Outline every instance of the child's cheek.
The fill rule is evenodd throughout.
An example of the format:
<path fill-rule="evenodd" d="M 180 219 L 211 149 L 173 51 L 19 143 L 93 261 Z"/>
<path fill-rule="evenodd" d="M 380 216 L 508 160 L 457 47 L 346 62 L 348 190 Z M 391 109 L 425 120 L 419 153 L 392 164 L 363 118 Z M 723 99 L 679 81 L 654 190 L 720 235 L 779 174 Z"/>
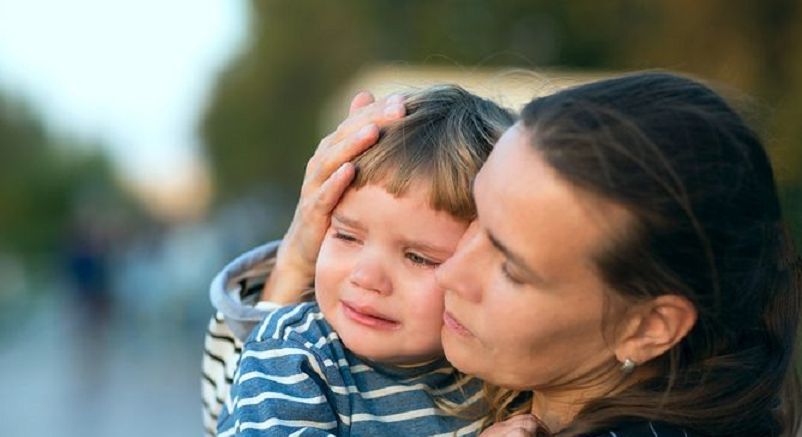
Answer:
<path fill-rule="evenodd" d="M 415 313 L 412 315 L 421 325 L 421 329 L 427 333 L 427 336 L 435 336 L 439 342 L 440 331 L 442 324 L 442 317 L 444 310 L 444 294 L 442 288 L 436 286 L 433 275 L 432 278 L 419 285 L 415 289 L 419 291 L 410 302 L 409 309 Z"/>

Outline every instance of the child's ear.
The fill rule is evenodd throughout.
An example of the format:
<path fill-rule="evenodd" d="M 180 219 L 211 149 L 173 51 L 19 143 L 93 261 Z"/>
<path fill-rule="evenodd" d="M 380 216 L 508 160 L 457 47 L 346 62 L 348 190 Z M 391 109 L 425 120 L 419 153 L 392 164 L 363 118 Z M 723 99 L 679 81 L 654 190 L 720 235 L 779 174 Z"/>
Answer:
<path fill-rule="evenodd" d="M 628 359 L 639 365 L 647 362 L 661 355 L 678 343 L 688 334 L 695 324 L 697 319 L 697 312 L 695 306 L 685 297 L 671 294 L 656 297 L 649 301 L 636 305 L 627 315 L 616 342 L 615 353 L 618 360 L 622 363 Z"/>

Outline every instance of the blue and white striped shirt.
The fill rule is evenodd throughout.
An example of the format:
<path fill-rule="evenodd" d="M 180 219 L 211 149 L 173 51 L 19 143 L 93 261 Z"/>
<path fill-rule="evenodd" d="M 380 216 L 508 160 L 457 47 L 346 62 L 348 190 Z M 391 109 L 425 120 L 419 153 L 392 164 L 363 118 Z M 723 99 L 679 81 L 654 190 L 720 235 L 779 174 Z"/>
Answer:
<path fill-rule="evenodd" d="M 478 379 L 462 376 L 443 359 L 419 366 L 401 367 L 378 364 L 361 359 L 346 349 L 314 302 L 280 308 L 271 313 L 258 325 L 244 345 L 231 393 L 218 421 L 218 435 L 328 436 L 333 435 L 476 435 L 481 428 L 481 414 L 471 418 L 457 417 L 442 410 L 439 405 L 473 405 L 483 413 L 481 383 Z"/>

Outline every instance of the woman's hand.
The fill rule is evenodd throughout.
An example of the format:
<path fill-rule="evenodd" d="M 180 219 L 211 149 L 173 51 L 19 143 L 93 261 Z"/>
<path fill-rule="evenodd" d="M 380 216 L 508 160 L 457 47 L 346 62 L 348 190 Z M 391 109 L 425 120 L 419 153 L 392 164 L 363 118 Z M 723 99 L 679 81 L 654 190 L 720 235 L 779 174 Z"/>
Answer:
<path fill-rule="evenodd" d="M 302 289 L 310 287 L 314 278 L 315 264 L 321 243 L 330 223 L 330 214 L 356 174 L 350 161 L 378 141 L 380 128 L 406 115 L 402 96 L 395 95 L 376 101 L 370 92 L 361 92 L 355 96 L 350 105 L 349 115 L 334 132 L 322 140 L 307 165 L 300 198 L 291 224 L 279 248 L 275 266 L 263 289 L 261 299 L 281 304 L 298 303 Z"/>
<path fill-rule="evenodd" d="M 530 414 L 522 414 L 513 416 L 502 422 L 497 423 L 486 429 L 480 435 L 480 437 L 529 437 L 534 436 L 538 428 L 538 423 L 534 416 Z"/>

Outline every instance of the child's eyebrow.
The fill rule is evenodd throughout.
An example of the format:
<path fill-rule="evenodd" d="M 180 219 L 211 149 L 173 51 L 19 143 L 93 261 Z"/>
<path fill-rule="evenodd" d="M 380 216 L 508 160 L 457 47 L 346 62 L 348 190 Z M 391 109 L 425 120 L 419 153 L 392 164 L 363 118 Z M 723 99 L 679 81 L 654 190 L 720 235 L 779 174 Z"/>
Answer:
<path fill-rule="evenodd" d="M 350 218 L 338 213 L 332 213 L 332 219 L 348 227 L 361 229 L 365 227 L 358 220 Z"/>

